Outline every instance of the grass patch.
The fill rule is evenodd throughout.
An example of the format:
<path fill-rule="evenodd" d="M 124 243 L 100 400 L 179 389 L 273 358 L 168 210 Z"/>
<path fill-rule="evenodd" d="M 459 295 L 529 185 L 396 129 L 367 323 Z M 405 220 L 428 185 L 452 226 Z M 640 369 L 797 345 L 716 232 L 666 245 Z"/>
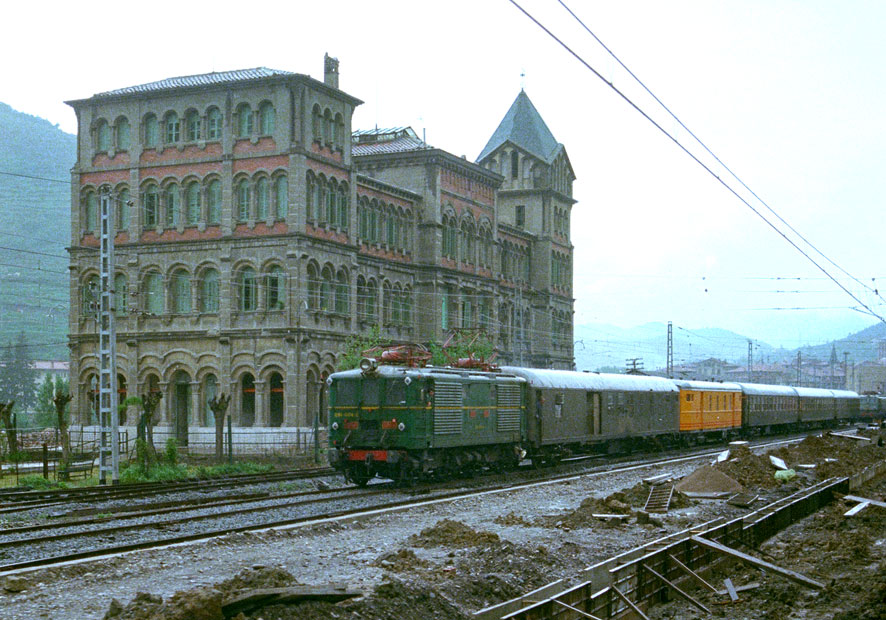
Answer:
<path fill-rule="evenodd" d="M 206 466 L 202 466 L 195 468 L 194 475 L 199 478 L 212 478 L 236 475 L 241 475 L 260 474 L 270 472 L 275 468 L 272 465 L 249 462 L 235 463 Z"/>
<path fill-rule="evenodd" d="M 68 488 L 68 485 L 64 482 L 50 480 L 46 479 L 39 475 L 33 474 L 31 475 L 24 476 L 19 479 L 19 486 L 23 487 L 27 487 L 33 490 L 44 490 L 58 488 Z"/>
<path fill-rule="evenodd" d="M 146 472 L 141 465 L 133 464 L 121 471 L 119 480 L 123 483 L 156 482 L 173 481 L 182 480 L 188 478 L 188 468 L 183 465 L 176 465 L 160 464 L 152 467 Z"/>

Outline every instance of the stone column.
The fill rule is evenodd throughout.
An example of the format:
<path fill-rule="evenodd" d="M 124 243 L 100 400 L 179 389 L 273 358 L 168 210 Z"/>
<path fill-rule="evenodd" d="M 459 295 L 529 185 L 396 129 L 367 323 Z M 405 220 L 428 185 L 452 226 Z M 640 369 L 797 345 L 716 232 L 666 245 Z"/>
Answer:
<path fill-rule="evenodd" d="M 268 382 L 256 378 L 254 383 L 255 389 L 255 402 L 254 427 L 264 427 L 268 426 L 268 422 L 266 413 L 267 409 L 266 403 L 268 398 L 267 389 Z"/>

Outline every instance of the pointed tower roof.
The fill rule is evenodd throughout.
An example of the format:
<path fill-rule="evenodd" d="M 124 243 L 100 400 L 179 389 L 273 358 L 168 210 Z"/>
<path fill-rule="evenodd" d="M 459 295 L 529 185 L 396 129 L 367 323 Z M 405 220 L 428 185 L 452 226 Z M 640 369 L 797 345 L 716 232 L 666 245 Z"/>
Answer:
<path fill-rule="evenodd" d="M 522 89 L 496 130 L 477 159 L 478 164 L 503 144 L 509 141 L 549 164 L 553 161 L 560 146 L 545 123 L 525 92 Z"/>

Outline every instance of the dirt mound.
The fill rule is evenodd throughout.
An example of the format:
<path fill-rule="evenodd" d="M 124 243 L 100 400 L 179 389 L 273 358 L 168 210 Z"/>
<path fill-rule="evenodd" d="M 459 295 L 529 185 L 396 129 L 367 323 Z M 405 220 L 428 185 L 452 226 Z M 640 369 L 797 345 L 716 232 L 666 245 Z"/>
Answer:
<path fill-rule="evenodd" d="M 461 522 L 448 519 L 443 519 L 431 527 L 423 530 L 418 535 L 414 535 L 409 539 L 412 546 L 425 548 L 446 546 L 451 547 L 465 547 L 480 546 L 500 542 L 497 534 L 486 531 L 476 531 Z"/>
<path fill-rule="evenodd" d="M 413 572 L 418 568 L 427 568 L 428 562 L 418 558 L 412 549 L 401 549 L 395 552 L 388 553 L 378 557 L 371 565 L 376 566 L 395 572 Z"/>
<path fill-rule="evenodd" d="M 284 587 L 299 584 L 298 580 L 290 573 L 280 568 L 256 566 L 242 571 L 234 577 L 215 586 L 227 595 L 247 589 L 270 588 Z"/>
<path fill-rule="evenodd" d="M 704 466 L 697 469 L 691 474 L 682 479 L 674 488 L 681 493 L 739 493 L 744 490 L 743 486 L 734 478 L 711 466 Z"/>
<path fill-rule="evenodd" d="M 511 512 L 505 515 L 499 515 L 493 520 L 496 524 L 504 526 L 512 526 L 533 527 L 534 523 L 519 515 Z"/>

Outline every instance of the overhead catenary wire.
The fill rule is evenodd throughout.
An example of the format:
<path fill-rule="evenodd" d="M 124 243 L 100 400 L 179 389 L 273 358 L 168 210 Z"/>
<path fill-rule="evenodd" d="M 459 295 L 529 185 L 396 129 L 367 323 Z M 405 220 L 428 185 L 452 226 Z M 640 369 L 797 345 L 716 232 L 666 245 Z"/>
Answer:
<path fill-rule="evenodd" d="M 509 0 L 514 6 L 548 35 L 584 66 L 603 82 L 663 134 L 672 140 L 677 146 L 747 207 L 804 257 L 848 295 L 863 307 L 873 316 L 886 324 L 886 319 L 875 312 L 830 273 L 764 215 L 710 167 L 665 129 L 637 104 L 623 92 L 607 79 L 587 61 L 525 9 L 515 0 Z"/>

